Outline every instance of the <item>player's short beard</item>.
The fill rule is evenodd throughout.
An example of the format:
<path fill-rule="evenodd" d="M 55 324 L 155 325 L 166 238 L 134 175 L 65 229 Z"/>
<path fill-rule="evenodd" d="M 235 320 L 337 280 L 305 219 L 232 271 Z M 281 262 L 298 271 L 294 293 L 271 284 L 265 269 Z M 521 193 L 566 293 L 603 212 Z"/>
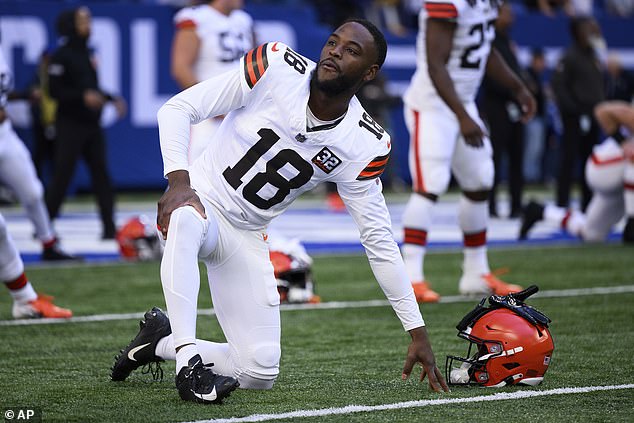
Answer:
<path fill-rule="evenodd" d="M 345 92 L 358 85 L 358 81 L 353 77 L 341 74 L 334 79 L 319 81 L 317 69 L 314 69 L 311 75 L 311 86 L 315 87 L 326 94 L 327 96 L 334 97 Z"/>

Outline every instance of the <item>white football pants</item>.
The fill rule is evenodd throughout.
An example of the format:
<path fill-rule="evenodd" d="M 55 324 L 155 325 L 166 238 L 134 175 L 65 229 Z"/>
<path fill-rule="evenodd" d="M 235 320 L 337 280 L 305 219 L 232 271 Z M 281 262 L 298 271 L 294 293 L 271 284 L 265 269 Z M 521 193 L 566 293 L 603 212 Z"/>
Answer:
<path fill-rule="evenodd" d="M 261 232 L 238 229 L 230 224 L 215 207 L 204 201 L 207 216 L 206 220 L 190 206 L 181 207 L 172 213 L 161 266 L 161 278 L 172 330 L 172 339 L 175 347 L 195 343 L 205 363 L 212 362 L 217 373 L 236 377 L 242 388 L 267 389 L 271 388 L 279 372 L 280 349 L 280 333 L 279 296 L 267 245 Z M 216 316 L 226 338 L 227 343 L 213 343 L 196 339 L 197 302 L 200 283 L 198 264 L 200 258 L 206 265 L 210 290 Z"/>

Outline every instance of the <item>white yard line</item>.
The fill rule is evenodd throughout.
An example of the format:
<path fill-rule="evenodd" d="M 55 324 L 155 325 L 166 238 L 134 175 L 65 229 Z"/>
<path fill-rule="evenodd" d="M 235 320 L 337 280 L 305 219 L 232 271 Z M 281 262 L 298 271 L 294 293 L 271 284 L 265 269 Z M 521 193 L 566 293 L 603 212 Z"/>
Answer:
<path fill-rule="evenodd" d="M 73 317 L 69 319 L 34 319 L 0 320 L 0 326 L 40 325 L 45 324 L 79 323 L 113 321 L 118 320 L 139 319 L 143 318 L 144 312 L 138 313 L 107 314 Z M 634 285 L 626 285 L 622 286 L 585 288 L 561 290 L 547 290 L 538 292 L 533 298 L 551 298 L 618 294 L 634 292 Z M 388 306 L 389 302 L 385 300 L 369 300 L 365 301 L 337 301 L 314 304 L 288 304 L 280 306 L 282 311 L 320 309 L 335 309 L 381 307 Z M 453 303 L 476 302 L 479 297 L 455 296 L 445 296 L 440 298 L 440 303 Z M 213 316 L 215 313 L 213 309 L 200 309 L 197 314 Z"/>
<path fill-rule="evenodd" d="M 370 406 L 358 405 L 351 405 L 343 407 L 307 410 L 300 410 L 276 414 L 259 414 L 242 417 L 203 420 L 187 423 L 228 423 L 251 422 L 260 422 L 296 418 L 341 415 L 364 412 L 372 412 L 388 410 L 397 410 L 442 405 L 472 403 L 476 402 L 514 400 L 537 397 L 570 394 L 581 394 L 600 391 L 606 391 L 630 389 L 634 389 L 634 384 L 625 384 L 621 385 L 593 386 L 551 389 L 539 391 L 531 390 L 508 393 L 499 393 L 462 398 L 440 399 L 411 401 Z"/>

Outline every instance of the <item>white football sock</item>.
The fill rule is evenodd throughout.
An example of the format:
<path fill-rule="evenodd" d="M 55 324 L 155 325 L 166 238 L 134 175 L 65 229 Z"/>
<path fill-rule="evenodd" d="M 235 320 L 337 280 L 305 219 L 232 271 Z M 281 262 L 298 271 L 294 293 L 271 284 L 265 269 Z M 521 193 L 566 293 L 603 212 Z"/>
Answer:
<path fill-rule="evenodd" d="M 230 356 L 230 349 L 228 343 L 216 343 L 204 340 L 196 339 L 196 345 L 197 351 L 200 355 L 204 364 L 213 363 L 213 371 L 219 374 L 233 376 L 235 367 Z M 155 355 L 165 360 L 176 360 L 177 356 L 173 341 L 173 337 L 170 335 L 159 340 L 155 350 Z M 188 357 L 183 357 L 184 366 L 195 353 Z M 183 367 L 177 365 L 177 372 Z"/>
<path fill-rule="evenodd" d="M 176 373 L 178 374 L 183 367 L 187 366 L 190 359 L 197 354 L 199 354 L 196 344 L 188 344 L 179 349 L 176 353 Z"/>
<path fill-rule="evenodd" d="M 26 285 L 20 289 L 14 290 L 9 290 L 11 296 L 15 302 L 21 303 L 25 304 L 36 299 L 37 299 L 37 294 L 34 289 L 30 282 L 27 281 Z"/>
<path fill-rule="evenodd" d="M 412 194 L 409 199 L 403 214 L 402 223 L 405 230 L 412 229 L 419 231 L 421 236 L 423 231 L 426 239 L 428 228 L 431 227 L 433 212 L 435 202 L 419 194 Z M 425 280 L 424 273 L 424 260 L 426 252 L 426 242 L 419 239 L 414 243 L 408 242 L 408 236 L 406 235 L 401 250 L 408 275 L 411 282 L 420 282 Z"/>
<path fill-rule="evenodd" d="M 490 272 L 487 255 L 486 240 L 486 231 L 488 226 L 489 216 L 488 205 L 487 201 L 473 201 L 463 195 L 460 198 L 458 215 L 459 225 L 465 237 L 465 244 L 463 252 L 463 274 L 486 274 Z M 471 237 L 482 239 L 473 244 L 469 239 Z"/>

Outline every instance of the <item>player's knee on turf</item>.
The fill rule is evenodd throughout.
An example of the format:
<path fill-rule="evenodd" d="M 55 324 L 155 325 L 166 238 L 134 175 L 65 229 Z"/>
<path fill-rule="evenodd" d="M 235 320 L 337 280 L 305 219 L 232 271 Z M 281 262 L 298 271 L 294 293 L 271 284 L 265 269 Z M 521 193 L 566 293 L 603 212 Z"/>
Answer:
<path fill-rule="evenodd" d="M 241 388 L 264 390 L 272 388 L 279 373 L 279 363 L 281 352 L 280 344 L 262 344 L 253 348 L 251 354 L 244 362 L 243 367 L 236 371 L 237 377 Z"/>

